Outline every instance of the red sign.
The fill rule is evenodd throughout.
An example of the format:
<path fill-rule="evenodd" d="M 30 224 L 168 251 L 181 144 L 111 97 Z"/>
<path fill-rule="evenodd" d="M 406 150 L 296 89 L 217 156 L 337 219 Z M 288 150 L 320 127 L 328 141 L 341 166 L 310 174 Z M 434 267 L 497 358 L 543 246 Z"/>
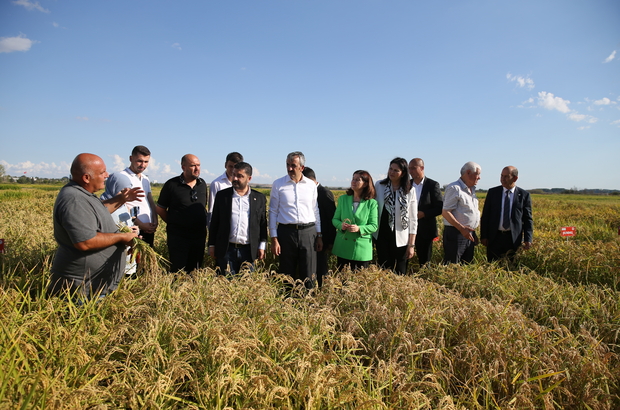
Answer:
<path fill-rule="evenodd" d="M 0 239 L 0 253 L 4 253 L 5 251 L 4 246 L 5 244 L 4 239 Z"/>
<path fill-rule="evenodd" d="M 562 227 L 561 230 L 561 236 L 565 237 L 574 236 L 576 235 L 576 228 L 574 227 Z"/>

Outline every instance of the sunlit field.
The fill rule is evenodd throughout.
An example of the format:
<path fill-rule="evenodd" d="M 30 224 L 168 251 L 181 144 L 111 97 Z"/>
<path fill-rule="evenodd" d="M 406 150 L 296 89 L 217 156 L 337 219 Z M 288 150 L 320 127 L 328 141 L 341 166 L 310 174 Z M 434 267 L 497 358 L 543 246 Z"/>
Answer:
<path fill-rule="evenodd" d="M 487 264 L 483 246 L 478 247 L 472 266 L 441 266 L 441 242 L 436 242 L 433 263 L 420 270 L 414 258 L 408 276 L 398 276 L 374 267 L 358 273 L 333 272 L 320 289 L 309 292 L 288 285 L 287 278 L 276 274 L 276 260 L 269 254 L 257 271 L 231 280 L 218 276 L 208 267 L 189 276 L 166 273 L 153 267 L 135 279 L 125 280 L 116 292 L 100 301 L 80 305 L 43 295 L 56 246 L 53 236 L 52 206 L 59 187 L 0 185 L 0 238 L 5 240 L 6 253 L 0 256 L 0 409 L 117 409 L 555 409 L 620 409 L 620 197 L 604 196 L 533 195 L 535 231 L 533 249 L 519 254 L 517 267 L 510 271 L 502 264 Z M 161 222 L 156 239 L 156 251 L 166 259 L 165 226 Z M 559 235 L 561 226 L 576 226 L 577 236 L 567 240 Z"/>

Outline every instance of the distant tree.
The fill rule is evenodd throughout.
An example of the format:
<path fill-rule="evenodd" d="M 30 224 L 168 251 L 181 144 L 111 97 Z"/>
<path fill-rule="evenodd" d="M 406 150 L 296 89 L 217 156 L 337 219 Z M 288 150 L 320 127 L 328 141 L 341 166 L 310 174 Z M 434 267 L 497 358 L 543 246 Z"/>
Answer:
<path fill-rule="evenodd" d="M 5 178 L 5 169 L 4 165 L 0 164 L 0 182 L 4 182 Z"/>

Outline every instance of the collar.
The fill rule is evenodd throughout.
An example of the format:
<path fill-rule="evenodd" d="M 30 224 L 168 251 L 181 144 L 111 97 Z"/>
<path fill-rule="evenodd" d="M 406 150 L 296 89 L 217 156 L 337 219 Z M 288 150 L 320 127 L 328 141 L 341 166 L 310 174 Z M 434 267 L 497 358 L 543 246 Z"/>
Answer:
<path fill-rule="evenodd" d="M 187 185 L 187 184 L 183 177 L 183 175 L 182 173 L 179 177 L 180 182 L 183 184 Z M 198 185 L 202 183 L 202 178 L 198 177 L 196 180 L 196 185 Z"/>
<path fill-rule="evenodd" d="M 311 181 L 313 184 L 314 182 L 307 178 L 302 174 L 302 177 L 298 183 L 308 183 L 308 181 Z M 290 176 L 290 175 L 287 174 L 286 177 L 289 179 L 285 182 L 290 183 L 295 183 Z"/>
<path fill-rule="evenodd" d="M 459 178 L 457 181 L 462 189 L 471 194 L 472 196 L 475 195 L 475 186 L 473 186 L 470 188 L 466 185 L 464 181 L 459 176 Z"/>
<path fill-rule="evenodd" d="M 505 195 L 507 191 L 511 192 L 511 194 L 514 194 L 516 187 L 517 186 L 515 186 L 510 189 L 506 189 L 505 187 L 502 187 L 503 191 L 504 196 Z"/>
<path fill-rule="evenodd" d="M 132 176 L 134 176 L 140 179 L 141 181 L 142 177 L 142 174 L 138 174 L 133 172 L 130 167 L 128 167 L 125 169 L 125 173 L 126 172 Z"/>
<path fill-rule="evenodd" d="M 251 193 L 251 188 L 249 189 L 245 195 L 241 195 L 233 188 L 232 187 L 233 197 L 245 198 L 249 198 Z"/>

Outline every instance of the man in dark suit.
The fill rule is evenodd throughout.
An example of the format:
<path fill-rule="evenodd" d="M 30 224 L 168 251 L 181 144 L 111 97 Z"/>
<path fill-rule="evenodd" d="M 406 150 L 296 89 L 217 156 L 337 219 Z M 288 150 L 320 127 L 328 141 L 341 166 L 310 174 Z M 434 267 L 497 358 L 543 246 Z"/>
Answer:
<path fill-rule="evenodd" d="M 415 243 L 415 252 L 418 256 L 420 266 L 422 266 L 432 259 L 432 245 L 434 240 L 438 235 L 436 217 L 442 214 L 443 201 L 440 189 L 439 183 L 429 178 L 425 177 L 424 166 L 424 161 L 420 158 L 415 158 L 410 161 L 408 166 L 409 172 L 412 177 L 412 185 L 416 190 L 418 209 L 418 225 Z"/>
<path fill-rule="evenodd" d="M 320 288 L 323 282 L 323 278 L 328 272 L 328 262 L 335 239 L 336 235 L 336 230 L 332 223 L 332 219 L 335 213 L 336 208 L 334 196 L 332 192 L 317 182 L 315 173 L 312 168 L 305 167 L 302 174 L 313 181 L 317 184 L 317 199 L 321 223 L 321 230 L 323 237 L 323 247 L 321 251 L 317 252 L 317 283 Z"/>
<path fill-rule="evenodd" d="M 487 256 L 489 263 L 507 256 L 509 262 L 514 262 L 514 255 L 521 245 L 526 250 L 531 247 L 533 235 L 533 223 L 530 193 L 516 186 L 516 182 L 518 178 L 518 170 L 513 166 L 507 166 L 502 171 L 500 179 L 501 185 L 490 189 L 486 197 L 481 218 L 481 243 L 487 247 Z"/>
<path fill-rule="evenodd" d="M 250 188 L 249 183 L 252 177 L 252 166 L 245 162 L 240 162 L 234 165 L 232 187 L 217 192 L 214 204 L 209 233 L 208 243 L 210 256 L 215 258 L 219 274 L 229 273 L 233 275 L 238 273 L 245 262 L 253 270 L 253 261 L 264 259 L 267 239 L 266 199 L 264 194 Z"/>

